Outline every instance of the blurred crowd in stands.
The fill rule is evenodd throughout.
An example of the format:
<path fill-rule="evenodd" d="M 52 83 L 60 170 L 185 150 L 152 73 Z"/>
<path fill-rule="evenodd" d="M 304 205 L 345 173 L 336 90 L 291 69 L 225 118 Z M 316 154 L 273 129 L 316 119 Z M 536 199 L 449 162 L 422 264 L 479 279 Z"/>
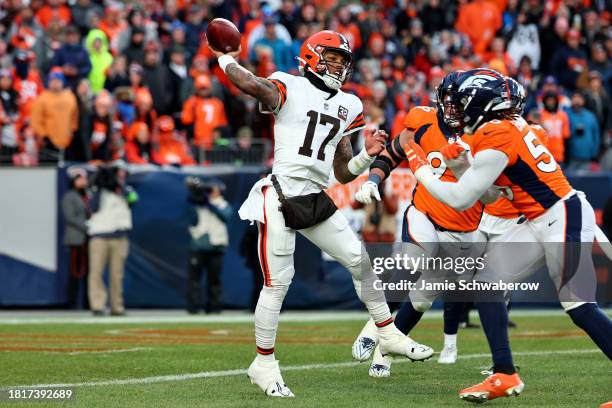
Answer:
<path fill-rule="evenodd" d="M 399 132 L 404 114 L 415 105 L 434 105 L 435 88 L 447 71 L 487 66 L 516 78 L 528 92 L 525 116 L 547 128 L 556 160 L 573 169 L 612 170 L 610 93 L 612 89 L 612 29 L 610 25 L 610 3 L 606 0 L 395 0 L 364 1 L 322 0 L 141 0 L 137 1 L 81 0 L 4 0 L 0 7 L 0 84 L 1 112 L 0 161 L 18 166 L 60 161 L 103 162 L 122 158 L 132 163 L 187 165 L 226 162 L 237 164 L 265 162 L 272 144 L 272 118 L 259 113 L 255 101 L 245 96 L 229 83 L 206 46 L 205 33 L 208 21 L 218 16 L 233 20 L 243 34 L 241 62 L 253 72 L 264 77 L 277 70 L 298 74 L 296 57 L 303 40 L 321 29 L 335 30 L 347 36 L 356 57 L 353 76 L 344 89 L 361 97 L 368 127 L 385 129 L 394 136 Z"/>

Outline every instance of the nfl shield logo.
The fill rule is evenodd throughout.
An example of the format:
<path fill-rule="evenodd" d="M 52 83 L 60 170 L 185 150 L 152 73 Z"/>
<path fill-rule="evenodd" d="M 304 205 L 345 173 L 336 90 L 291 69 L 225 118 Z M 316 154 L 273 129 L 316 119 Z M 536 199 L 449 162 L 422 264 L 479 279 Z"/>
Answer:
<path fill-rule="evenodd" d="M 340 105 L 338 111 L 338 117 L 346 121 L 348 116 L 348 109 Z"/>

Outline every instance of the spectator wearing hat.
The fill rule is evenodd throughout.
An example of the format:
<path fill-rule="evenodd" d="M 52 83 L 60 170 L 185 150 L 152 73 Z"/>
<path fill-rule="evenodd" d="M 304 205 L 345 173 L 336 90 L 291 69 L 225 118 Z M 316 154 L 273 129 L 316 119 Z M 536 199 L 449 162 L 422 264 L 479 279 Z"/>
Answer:
<path fill-rule="evenodd" d="M 581 37 L 579 31 L 573 29 L 568 31 L 567 36 L 566 43 L 561 47 L 556 50 L 552 57 L 551 64 L 553 75 L 558 79 L 560 84 L 570 90 L 576 89 L 579 84 L 579 79 L 581 76 L 588 75 L 587 57 L 585 52 L 580 47 L 580 41 Z"/>
<path fill-rule="evenodd" d="M 48 77 L 48 88 L 37 98 L 32 106 L 31 117 L 32 127 L 41 144 L 40 162 L 56 162 L 59 158 L 59 153 L 68 147 L 73 137 L 73 132 L 77 130 L 78 120 L 78 111 L 76 98 L 70 90 L 65 88 L 65 79 L 61 70 L 52 70 Z"/>
<path fill-rule="evenodd" d="M 144 83 L 144 70 L 142 66 L 135 63 L 131 63 L 128 68 L 128 78 L 134 95 L 138 94 L 138 92 L 143 91 L 150 93 L 147 87 Z"/>
<path fill-rule="evenodd" d="M 259 61 L 258 48 L 262 47 L 272 49 L 272 59 L 278 71 L 286 72 L 293 66 L 289 52 L 291 47 L 284 42 L 284 41 L 277 37 L 276 28 L 277 21 L 275 17 L 271 16 L 264 19 L 264 25 L 265 29 L 263 37 L 255 42 L 251 51 L 250 58 L 255 61 Z"/>
<path fill-rule="evenodd" d="M 21 120 L 20 127 L 24 127 L 29 124 L 31 116 L 31 109 L 35 99 L 43 92 L 44 86 L 40 76 L 36 68 L 32 66 L 30 54 L 26 51 L 22 50 L 16 50 L 14 57 L 14 67 L 12 72 L 13 76 L 13 88 L 18 92 L 19 96 L 18 101 Z"/>
<path fill-rule="evenodd" d="M 250 53 L 254 49 L 255 43 L 266 36 L 266 31 L 272 31 L 272 26 L 275 33 L 275 38 L 277 38 L 284 42 L 286 46 L 290 47 L 292 39 L 287 29 L 282 24 L 278 23 L 278 19 L 273 15 L 269 14 L 263 15 L 262 12 L 262 17 L 255 19 L 249 24 L 245 24 L 250 26 L 250 31 L 245 30 L 245 34 L 247 37 L 247 45 L 246 50 L 243 43 L 243 52 L 247 51 Z M 266 21 L 270 27 L 266 28 Z"/>
<path fill-rule="evenodd" d="M 125 145 L 125 151 L 127 162 L 135 164 L 159 164 L 159 159 L 156 151 L 153 146 L 150 130 L 146 124 L 142 122 L 134 122 L 129 128 L 128 140 Z"/>
<path fill-rule="evenodd" d="M 68 291 L 69 305 L 73 308 L 87 307 L 87 283 L 86 278 L 88 270 L 88 251 L 87 220 L 90 216 L 87 172 L 83 169 L 69 169 L 68 174 L 70 181 L 70 188 L 63 196 L 61 202 L 61 209 L 64 220 L 64 245 L 68 247 L 69 253 L 69 276 Z"/>
<path fill-rule="evenodd" d="M 569 120 L 566 112 L 559 107 L 559 97 L 557 93 L 550 91 L 544 94 L 543 103 L 543 108 L 540 109 L 539 114 L 542 127 L 548 132 L 548 148 L 556 161 L 562 165 L 565 160 L 565 142 L 570 136 Z"/>
<path fill-rule="evenodd" d="M 144 57 L 145 53 L 144 49 L 145 43 L 145 32 L 143 28 L 139 27 L 133 27 L 131 31 L 130 39 L 129 44 L 121 53 L 127 57 L 129 64 L 134 63 L 138 64 L 142 66 L 144 62 Z"/>
<path fill-rule="evenodd" d="M 174 119 L 170 116 L 165 115 L 160 117 L 158 121 L 158 126 L 159 130 L 158 135 L 158 152 L 157 157 L 160 164 L 175 165 L 193 165 L 195 162 L 190 154 L 188 145 L 182 137 L 176 132 L 175 127 Z"/>
<path fill-rule="evenodd" d="M 228 124 L 223 103 L 221 100 L 211 95 L 211 82 L 209 77 L 202 75 L 195 79 L 195 86 L 196 90 L 195 94 L 186 100 L 183 106 L 181 116 L 181 120 L 184 125 L 188 126 L 188 133 L 195 146 L 201 148 L 210 149 L 214 143 L 215 139 L 215 130 Z"/>
<path fill-rule="evenodd" d="M 18 129 L 19 119 L 18 93 L 14 90 L 12 82 L 12 74 L 10 70 L 6 69 L 0 69 L 0 162 L 12 162 L 13 156 L 18 152 L 20 140 Z"/>
<path fill-rule="evenodd" d="M 101 29 L 94 29 L 89 32 L 86 41 L 86 45 L 91 63 L 92 68 L 89 74 L 88 78 L 90 82 L 93 93 L 96 94 L 102 90 L 105 84 L 107 71 L 113 61 L 113 57 L 109 50 L 108 46 L 109 46 L 106 34 Z"/>
<path fill-rule="evenodd" d="M 580 91 L 576 91 L 572 96 L 572 106 L 567 112 L 571 133 L 571 137 L 569 140 L 568 169 L 575 170 L 588 170 L 591 161 L 596 160 L 600 150 L 600 130 L 597 119 L 594 113 L 585 108 L 585 99 L 583 95 Z"/>
<path fill-rule="evenodd" d="M 155 110 L 160 114 L 169 113 L 170 104 L 172 101 L 173 90 L 171 85 L 168 68 L 161 61 L 159 45 L 153 42 L 149 42 L 145 47 L 145 58 L 143 68 L 143 84 L 148 88 L 151 93 Z"/>
<path fill-rule="evenodd" d="M 60 67 L 66 78 L 67 84 L 71 89 L 75 89 L 77 84 L 82 78 L 86 78 L 91 70 L 91 64 L 88 53 L 81 43 L 80 33 L 75 25 L 70 25 L 67 30 L 66 41 L 55 53 L 51 61 L 51 67 Z"/>

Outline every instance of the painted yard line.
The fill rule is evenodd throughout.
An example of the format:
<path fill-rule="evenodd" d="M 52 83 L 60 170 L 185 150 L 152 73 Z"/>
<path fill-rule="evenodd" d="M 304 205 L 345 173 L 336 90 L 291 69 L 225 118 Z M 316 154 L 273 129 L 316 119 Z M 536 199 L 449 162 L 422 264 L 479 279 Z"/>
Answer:
<path fill-rule="evenodd" d="M 135 348 L 119 349 L 104 350 L 96 351 L 78 351 L 66 353 L 56 352 L 47 352 L 54 354 L 74 355 L 93 354 L 101 354 L 122 353 L 135 352 L 152 350 L 152 348 L 146 347 L 133 347 Z"/>
<path fill-rule="evenodd" d="M 30 315 L 20 316 L 16 313 L 10 313 L 10 316 L 3 316 L 0 312 L 0 324 L 7 325 L 50 324 L 102 324 L 121 325 L 125 324 L 186 323 L 252 323 L 254 318 L 251 314 L 231 312 L 227 314 L 212 316 L 188 316 L 181 312 L 171 313 L 163 311 L 158 314 L 154 312 L 139 312 L 123 317 L 93 317 L 84 312 L 71 314 L 51 313 L 47 316 L 38 316 L 34 317 Z M 339 321 L 366 321 L 370 316 L 365 312 L 283 312 L 280 318 L 281 322 L 316 322 Z M 563 310 L 513 310 L 510 316 L 559 316 L 564 315 Z M 422 319 L 442 319 L 442 311 L 435 310 L 425 314 Z M 604 309 L 608 314 L 612 313 L 611 309 Z"/>
<path fill-rule="evenodd" d="M 72 387 L 106 386 L 119 385 L 131 385 L 184 381 L 205 378 L 212 378 L 247 375 L 247 369 L 234 369 L 236 370 L 214 371 L 207 371 L 203 372 L 182 374 L 157 376 L 138 378 L 118 379 L 86 382 L 72 383 L 21 385 L 6 387 L 1 387 L 0 391 L 17 388 L 49 388 Z M 363 364 L 364 366 L 367 364 L 354 361 L 349 362 L 329 363 L 287 366 L 282 367 L 282 371 L 300 371 L 320 369 L 329 369 L 353 367 Z M 566 354 L 599 353 L 600 349 L 578 349 L 574 350 L 559 350 L 515 352 L 513 356 L 540 356 Z M 488 353 L 459 355 L 459 359 L 464 360 L 491 357 Z M 411 362 L 407 358 L 394 361 L 395 364 Z"/>

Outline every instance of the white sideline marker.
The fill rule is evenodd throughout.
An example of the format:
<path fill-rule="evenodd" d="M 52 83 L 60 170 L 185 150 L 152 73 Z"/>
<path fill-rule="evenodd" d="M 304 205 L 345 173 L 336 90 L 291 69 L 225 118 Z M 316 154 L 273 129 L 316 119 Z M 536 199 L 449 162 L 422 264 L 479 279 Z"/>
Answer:
<path fill-rule="evenodd" d="M 248 370 L 244 369 L 234 369 L 236 370 L 213 371 L 173 375 L 154 376 L 150 377 L 121 379 L 73 383 L 53 384 L 18 385 L 0 388 L 0 390 L 4 390 L 18 388 L 54 388 L 126 385 L 151 384 L 151 383 L 184 381 L 203 378 L 213 378 L 235 376 L 246 376 Z M 320 369 L 341 368 L 354 367 L 364 363 L 354 361 L 340 363 L 297 365 L 280 367 L 284 371 L 300 371 Z M 574 350 L 561 350 L 514 352 L 513 356 L 535 356 L 565 354 L 574 354 L 595 353 L 602 352 L 598 349 L 578 349 Z M 490 357 L 490 353 L 458 355 L 460 360 Z M 399 359 L 394 361 L 394 365 L 411 361 L 407 359 Z"/>

